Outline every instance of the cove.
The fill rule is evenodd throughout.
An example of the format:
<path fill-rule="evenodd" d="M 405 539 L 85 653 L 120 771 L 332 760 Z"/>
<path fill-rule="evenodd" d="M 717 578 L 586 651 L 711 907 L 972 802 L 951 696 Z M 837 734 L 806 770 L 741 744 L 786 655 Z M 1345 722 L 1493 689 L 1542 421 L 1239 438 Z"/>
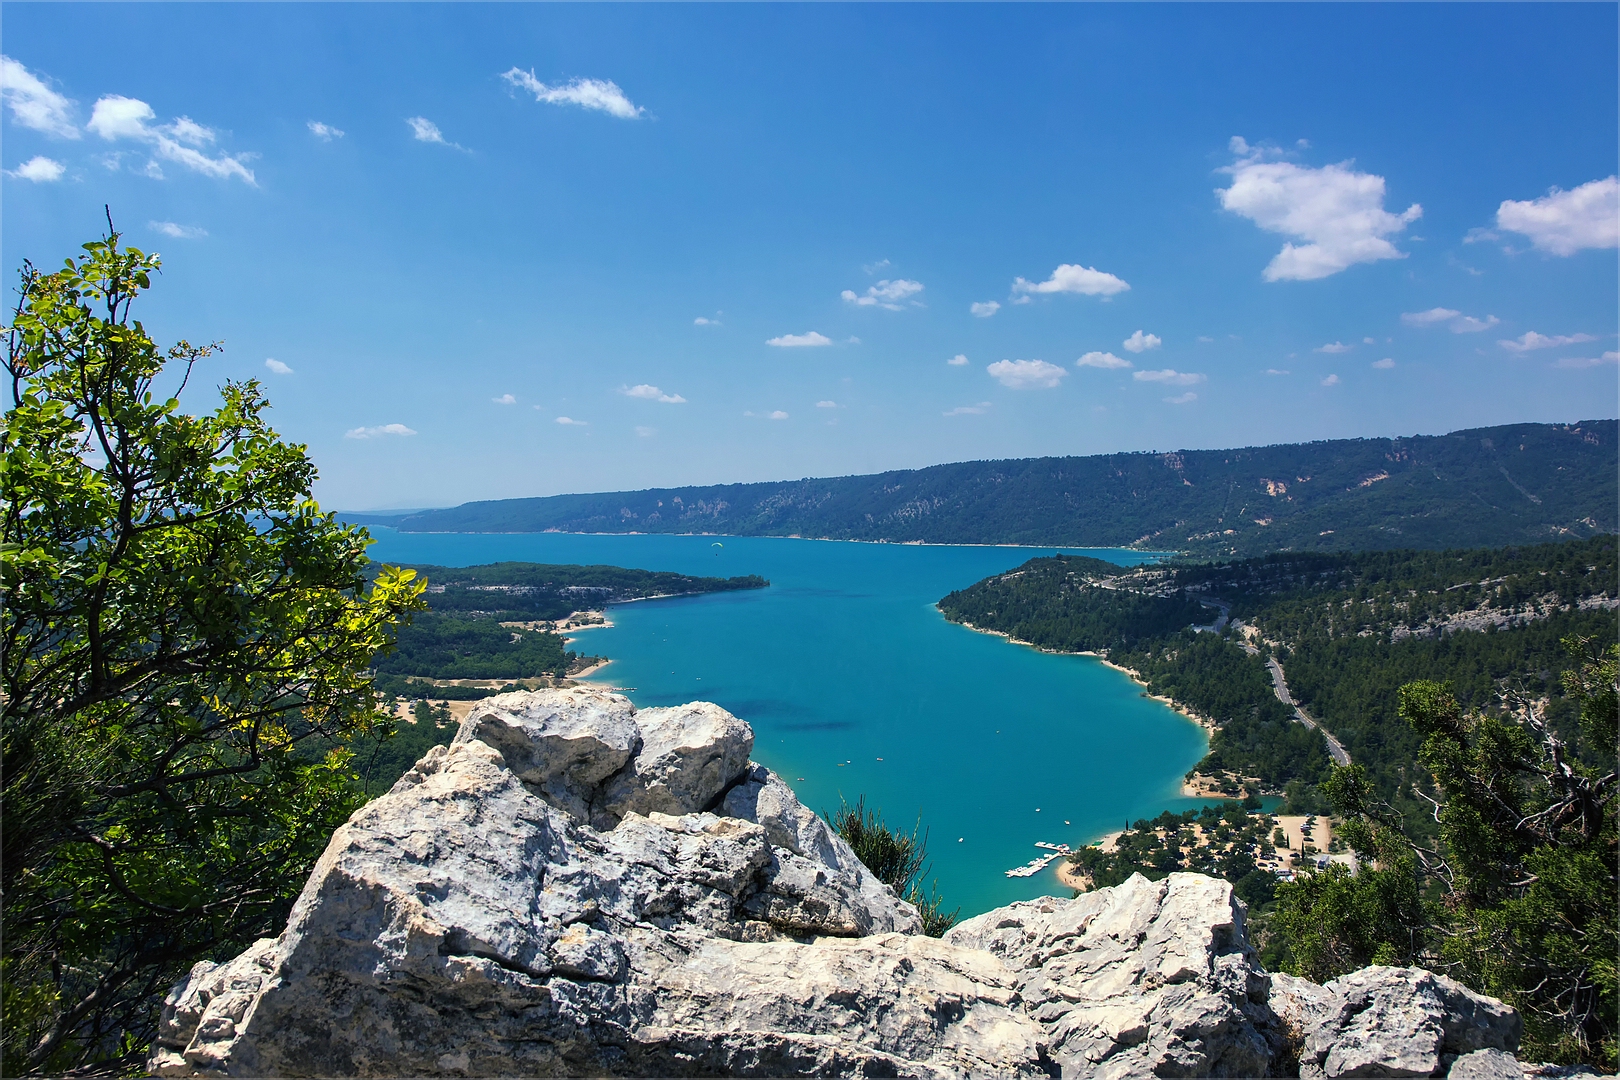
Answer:
<path fill-rule="evenodd" d="M 1094 658 L 1047 654 L 948 623 L 933 605 L 944 594 L 1057 549 L 1133 566 L 1153 556 L 1129 550 L 900 545 L 721 536 L 533 534 L 423 534 L 372 527 L 371 557 L 379 561 L 463 566 L 507 560 L 611 565 L 703 575 L 759 574 L 773 582 L 769 589 L 613 605 L 610 627 L 580 632 L 573 647 L 614 661 L 587 681 L 624 691 L 641 708 L 711 700 L 751 723 L 756 734 L 754 757 L 788 781 L 806 805 L 824 813 L 863 794 L 892 827 L 922 822 L 928 830 L 932 875 L 949 908 L 960 905 L 963 918 L 1020 899 L 1067 892 L 1050 868 L 1026 880 L 1003 875 L 1038 854 L 1035 841 L 1080 845 L 1142 817 L 1203 804 L 1180 796 L 1180 779 L 1208 750 L 1203 731 Z"/>

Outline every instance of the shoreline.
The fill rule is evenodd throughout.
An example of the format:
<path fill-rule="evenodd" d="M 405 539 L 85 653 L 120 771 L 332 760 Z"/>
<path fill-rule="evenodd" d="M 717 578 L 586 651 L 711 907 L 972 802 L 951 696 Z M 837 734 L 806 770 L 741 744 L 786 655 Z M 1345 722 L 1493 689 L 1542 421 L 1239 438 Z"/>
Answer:
<path fill-rule="evenodd" d="M 618 536 L 724 537 L 733 539 L 800 540 L 820 542 L 904 546 L 1000 548 L 1031 550 L 1088 551 L 1128 551 L 1138 554 L 1166 558 L 1187 554 L 1181 551 L 1167 551 L 1140 549 L 1129 545 L 1095 546 L 1062 544 L 1040 545 L 1005 543 L 947 543 L 917 540 L 864 540 L 786 535 L 741 536 L 736 534 L 704 532 L 654 533 L 637 531 L 615 532 L 576 532 L 557 529 L 479 532 L 414 530 L 406 532 L 387 525 L 368 525 L 367 528 L 386 528 L 402 535 L 497 536 L 531 535 Z"/>
<path fill-rule="evenodd" d="M 1048 655 L 1075 656 L 1091 657 L 1104 666 L 1124 674 L 1135 684 L 1145 690 L 1151 689 L 1141 678 L 1138 672 L 1115 663 L 1093 650 L 1071 651 L 1045 648 L 1023 639 L 1017 639 L 1007 632 L 979 627 L 966 622 L 956 624 L 978 633 L 1001 637 L 1012 644 L 1030 648 Z M 1162 704 L 1212 735 L 1218 726 L 1212 719 L 1185 707 L 1167 697 L 1151 693 L 1142 695 Z"/>

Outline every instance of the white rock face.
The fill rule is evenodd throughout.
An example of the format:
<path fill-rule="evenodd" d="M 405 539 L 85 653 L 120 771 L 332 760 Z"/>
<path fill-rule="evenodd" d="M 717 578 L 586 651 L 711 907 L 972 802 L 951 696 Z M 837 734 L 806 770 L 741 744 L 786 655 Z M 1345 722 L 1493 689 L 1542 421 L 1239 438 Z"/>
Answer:
<path fill-rule="evenodd" d="M 151 1071 L 168 1076 L 815 1075 L 838 1076 L 1262 1076 L 1294 1055 L 1316 1075 L 1440 1075 L 1460 1054 L 1516 1046 L 1516 1015 L 1439 977 L 1408 969 L 1366 969 L 1325 988 L 1260 972 L 1244 935 L 1243 909 L 1225 882 L 1190 874 L 1009 906 L 965 922 L 940 941 L 919 935 L 919 920 L 780 779 L 748 759 L 753 737 L 746 724 L 710 703 L 637 712 L 625 698 L 586 689 L 499 695 L 474 709 L 449 749 L 438 748 L 336 833 L 293 909 L 286 930 L 224 964 L 201 964 L 168 996 Z M 1313 1017 L 1304 1046 L 1291 1046 L 1277 1004 Z M 1474 1070 L 1513 1058 L 1462 1057 Z"/>

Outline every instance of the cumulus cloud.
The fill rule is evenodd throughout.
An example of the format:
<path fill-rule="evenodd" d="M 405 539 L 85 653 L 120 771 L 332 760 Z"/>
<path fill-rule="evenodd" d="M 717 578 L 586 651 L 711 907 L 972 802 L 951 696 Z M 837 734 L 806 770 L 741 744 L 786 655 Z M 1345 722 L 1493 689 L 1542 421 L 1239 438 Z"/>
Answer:
<path fill-rule="evenodd" d="M 718 326 L 722 325 L 718 318 L 713 319 L 699 316 L 694 319 L 694 325 L 699 326 Z"/>
<path fill-rule="evenodd" d="M 1555 367 L 1565 369 L 1580 369 L 1593 367 L 1603 364 L 1609 364 L 1620 363 L 1620 351 L 1606 351 L 1599 357 L 1570 357 L 1562 358 L 1554 363 Z"/>
<path fill-rule="evenodd" d="M 1545 197 L 1524 201 L 1504 200 L 1497 211 L 1496 220 L 1498 228 L 1528 236 L 1535 248 L 1560 256 L 1568 256 L 1586 248 L 1613 248 L 1620 244 L 1620 179 L 1612 175 L 1606 179 L 1590 181 L 1570 191 L 1553 188 Z"/>
<path fill-rule="evenodd" d="M 37 183 L 58 181 L 65 174 L 65 167 L 62 163 L 43 156 L 36 155 L 13 170 L 6 171 L 6 175 L 19 179 L 27 180 Z"/>
<path fill-rule="evenodd" d="M 1143 330 L 1138 329 L 1128 338 L 1123 341 L 1123 347 L 1128 351 L 1138 354 L 1151 349 L 1158 348 L 1162 343 L 1162 339 L 1155 334 L 1144 334 Z"/>
<path fill-rule="evenodd" d="M 949 366 L 963 366 L 968 365 L 969 361 L 965 354 L 957 354 L 946 361 Z"/>
<path fill-rule="evenodd" d="M 839 407 L 835 401 L 829 400 L 823 400 L 816 402 L 816 407 L 826 409 L 835 409 Z"/>
<path fill-rule="evenodd" d="M 193 171 L 218 179 L 238 178 L 251 185 L 256 185 L 254 174 L 245 163 L 252 156 L 243 154 L 211 157 L 199 148 L 216 142 L 216 132 L 184 115 L 167 124 L 155 124 L 156 114 L 148 104 L 141 100 L 108 94 L 97 100 L 86 128 L 106 141 L 131 140 L 146 143 L 153 148 L 154 157 L 147 163 L 146 173 L 157 178 L 163 177 L 158 158 L 177 164 Z"/>
<path fill-rule="evenodd" d="M 988 373 L 1005 386 L 1015 389 L 1050 388 L 1058 386 L 1067 373 L 1065 369 L 1041 360 L 1005 359 L 986 366 Z"/>
<path fill-rule="evenodd" d="M 1500 346 L 1511 351 L 1520 353 L 1589 342 L 1596 340 L 1592 335 L 1581 333 L 1570 335 L 1544 335 L 1531 330 L 1518 338 L 1499 340 Z"/>
<path fill-rule="evenodd" d="M 1191 391 L 1187 391 L 1182 394 L 1171 397 L 1165 397 L 1163 400 L 1170 404 L 1179 405 L 1188 403 L 1197 399 L 1197 394 Z"/>
<path fill-rule="evenodd" d="M 183 225 L 170 221 L 149 221 L 149 227 L 153 230 L 177 239 L 193 239 L 206 237 L 208 234 L 206 230 L 200 227 Z"/>
<path fill-rule="evenodd" d="M 1386 357 L 1372 363 L 1371 366 L 1376 369 L 1390 369 L 1396 366 L 1394 359 Z"/>
<path fill-rule="evenodd" d="M 1018 276 L 1013 283 L 1012 291 L 1027 298 L 1031 294 L 1045 294 L 1066 293 L 1109 297 L 1130 289 L 1129 284 L 1115 275 L 1075 264 L 1062 264 L 1055 269 L 1047 280 L 1037 283 Z"/>
<path fill-rule="evenodd" d="M 656 434 L 657 429 L 652 427 L 637 425 L 634 430 L 638 437 L 645 438 L 650 438 Z"/>
<path fill-rule="evenodd" d="M 590 110 L 602 111 L 621 119 L 636 119 L 646 111 L 633 104 L 618 85 L 612 81 L 586 78 L 575 78 L 564 84 L 548 85 L 538 80 L 532 72 L 514 67 L 500 76 L 511 85 L 529 91 L 539 103 L 574 105 Z"/>
<path fill-rule="evenodd" d="M 358 427 L 345 432 L 345 438 L 356 439 L 370 439 L 391 436 L 413 436 L 418 433 L 404 424 L 392 423 L 374 427 Z"/>
<path fill-rule="evenodd" d="M 1376 343 L 1375 339 L 1369 336 L 1363 338 L 1363 343 L 1369 345 L 1375 345 Z"/>
<path fill-rule="evenodd" d="M 1325 387 L 1330 387 L 1340 384 L 1340 377 L 1336 374 L 1329 374 L 1321 380 L 1321 385 Z"/>
<path fill-rule="evenodd" d="M 981 402 L 975 405 L 959 406 L 941 414 L 946 417 L 962 415 L 977 415 L 985 413 L 992 408 L 992 402 Z"/>
<path fill-rule="evenodd" d="M 1337 341 L 1318 347 L 1312 351 L 1319 353 L 1330 354 L 1341 354 L 1352 350 L 1354 346 Z"/>
<path fill-rule="evenodd" d="M 1459 310 L 1436 307 L 1425 311 L 1401 314 L 1401 320 L 1404 325 L 1422 328 L 1445 324 L 1453 333 L 1470 333 L 1482 331 L 1497 325 L 1499 319 L 1491 314 L 1484 319 L 1463 315 Z M 1374 343 L 1368 338 L 1368 344 Z"/>
<path fill-rule="evenodd" d="M 1081 356 L 1076 362 L 1076 366 L 1104 369 L 1127 369 L 1134 367 L 1132 363 L 1109 352 L 1092 351 Z"/>
<path fill-rule="evenodd" d="M 505 393 L 497 397 L 490 399 L 495 403 L 501 405 L 513 405 L 517 403 L 516 397 L 510 393 Z"/>
<path fill-rule="evenodd" d="M 1314 280 L 1330 276 L 1356 264 L 1406 257 L 1388 239 L 1422 216 L 1421 205 L 1414 203 L 1398 216 L 1384 210 L 1385 181 L 1382 176 L 1354 171 L 1349 162 L 1310 169 L 1285 161 L 1267 161 L 1263 152 L 1234 137 L 1232 147 L 1240 160 L 1223 170 L 1233 177 L 1231 187 L 1216 190 L 1223 208 L 1248 218 L 1264 230 L 1306 241 L 1299 247 L 1290 239 L 1262 272 L 1265 281 Z"/>
<path fill-rule="evenodd" d="M 840 295 L 844 301 L 860 306 L 877 306 L 890 310 L 901 310 L 901 301 L 906 301 L 924 290 L 923 284 L 914 280 L 902 279 L 882 280 L 875 285 L 868 287 L 864 294 L 858 294 L 852 290 L 843 290 Z M 920 303 L 912 299 L 913 304 Z"/>
<path fill-rule="evenodd" d="M 765 415 L 767 418 L 774 421 L 788 420 L 790 415 L 786 412 L 781 410 L 775 410 Z"/>
<path fill-rule="evenodd" d="M 308 130 L 317 138 L 323 141 L 330 142 L 344 137 L 345 131 L 320 121 L 310 120 L 307 124 Z"/>
<path fill-rule="evenodd" d="M 1169 385 L 1188 386 L 1203 383 L 1208 380 L 1204 374 L 1179 372 L 1173 369 L 1147 370 L 1133 372 L 1133 378 L 1138 381 L 1164 383 Z"/>
<path fill-rule="evenodd" d="M 678 394 L 667 394 L 656 386 L 648 384 L 639 384 L 635 386 L 621 387 L 619 392 L 628 397 L 674 404 L 679 403 L 686 403 L 686 399 Z"/>
<path fill-rule="evenodd" d="M 999 302 L 993 300 L 984 302 L 975 302 L 970 305 L 970 313 L 976 317 L 987 318 L 995 315 L 1001 306 Z"/>
<path fill-rule="evenodd" d="M 786 334 L 765 341 L 767 345 L 779 347 L 809 347 L 828 346 L 832 344 L 831 339 L 814 330 L 802 335 Z"/>
<path fill-rule="evenodd" d="M 278 360 L 271 358 L 267 358 L 264 363 L 265 367 L 274 374 L 283 376 L 293 374 L 294 370 L 288 365 Z"/>
<path fill-rule="evenodd" d="M 0 98 L 10 110 L 14 123 L 60 138 L 79 139 L 81 134 L 71 119 L 72 102 L 63 95 L 52 89 L 40 78 L 14 59 L 0 55 Z"/>
<path fill-rule="evenodd" d="M 555 418 L 555 423 L 564 426 L 588 426 L 588 422 L 571 418 L 567 416 L 559 416 Z"/>

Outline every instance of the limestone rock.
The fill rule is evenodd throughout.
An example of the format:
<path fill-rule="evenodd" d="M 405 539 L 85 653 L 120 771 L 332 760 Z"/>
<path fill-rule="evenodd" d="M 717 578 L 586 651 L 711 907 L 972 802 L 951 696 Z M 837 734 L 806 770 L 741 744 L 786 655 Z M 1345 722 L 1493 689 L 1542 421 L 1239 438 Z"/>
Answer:
<path fill-rule="evenodd" d="M 1456 1057 L 1487 1049 L 1510 1052 L 1517 1048 L 1523 1024 L 1516 1012 L 1497 1000 L 1480 995 L 1449 978 L 1420 969 L 1371 966 L 1332 981 L 1311 994 L 1314 1003 L 1306 1007 L 1309 1024 L 1300 1058 L 1301 1076 L 1350 1077 L 1422 1077 L 1444 1075 L 1446 1066 Z M 1302 1000 L 1295 979 L 1291 1000 Z"/>
<path fill-rule="evenodd" d="M 199 964 L 167 998 L 150 1070 L 164 1076 L 620 1075 L 1189 1076 L 1268 1075 L 1294 1052 L 1311 1075 L 1437 1075 L 1455 1059 L 1459 1075 L 1496 1075 L 1517 1039 L 1517 1016 L 1441 977 L 1410 969 L 1368 969 L 1323 987 L 1260 972 L 1244 934 L 1244 909 L 1225 882 L 1190 874 L 1012 905 L 966 921 L 941 941 L 920 936 L 916 909 L 896 898 L 777 776 L 747 759 L 753 738 L 746 725 L 712 704 L 637 712 L 625 698 L 588 689 L 501 695 L 476 707 L 449 748 L 437 748 L 335 833 L 278 938 L 262 940 L 226 964 Z"/>
<path fill-rule="evenodd" d="M 1494 1049 L 1485 1049 L 1472 1052 L 1457 1058 L 1446 1075 L 1453 1080 L 1525 1080 L 1526 1072 L 1513 1055 Z"/>

